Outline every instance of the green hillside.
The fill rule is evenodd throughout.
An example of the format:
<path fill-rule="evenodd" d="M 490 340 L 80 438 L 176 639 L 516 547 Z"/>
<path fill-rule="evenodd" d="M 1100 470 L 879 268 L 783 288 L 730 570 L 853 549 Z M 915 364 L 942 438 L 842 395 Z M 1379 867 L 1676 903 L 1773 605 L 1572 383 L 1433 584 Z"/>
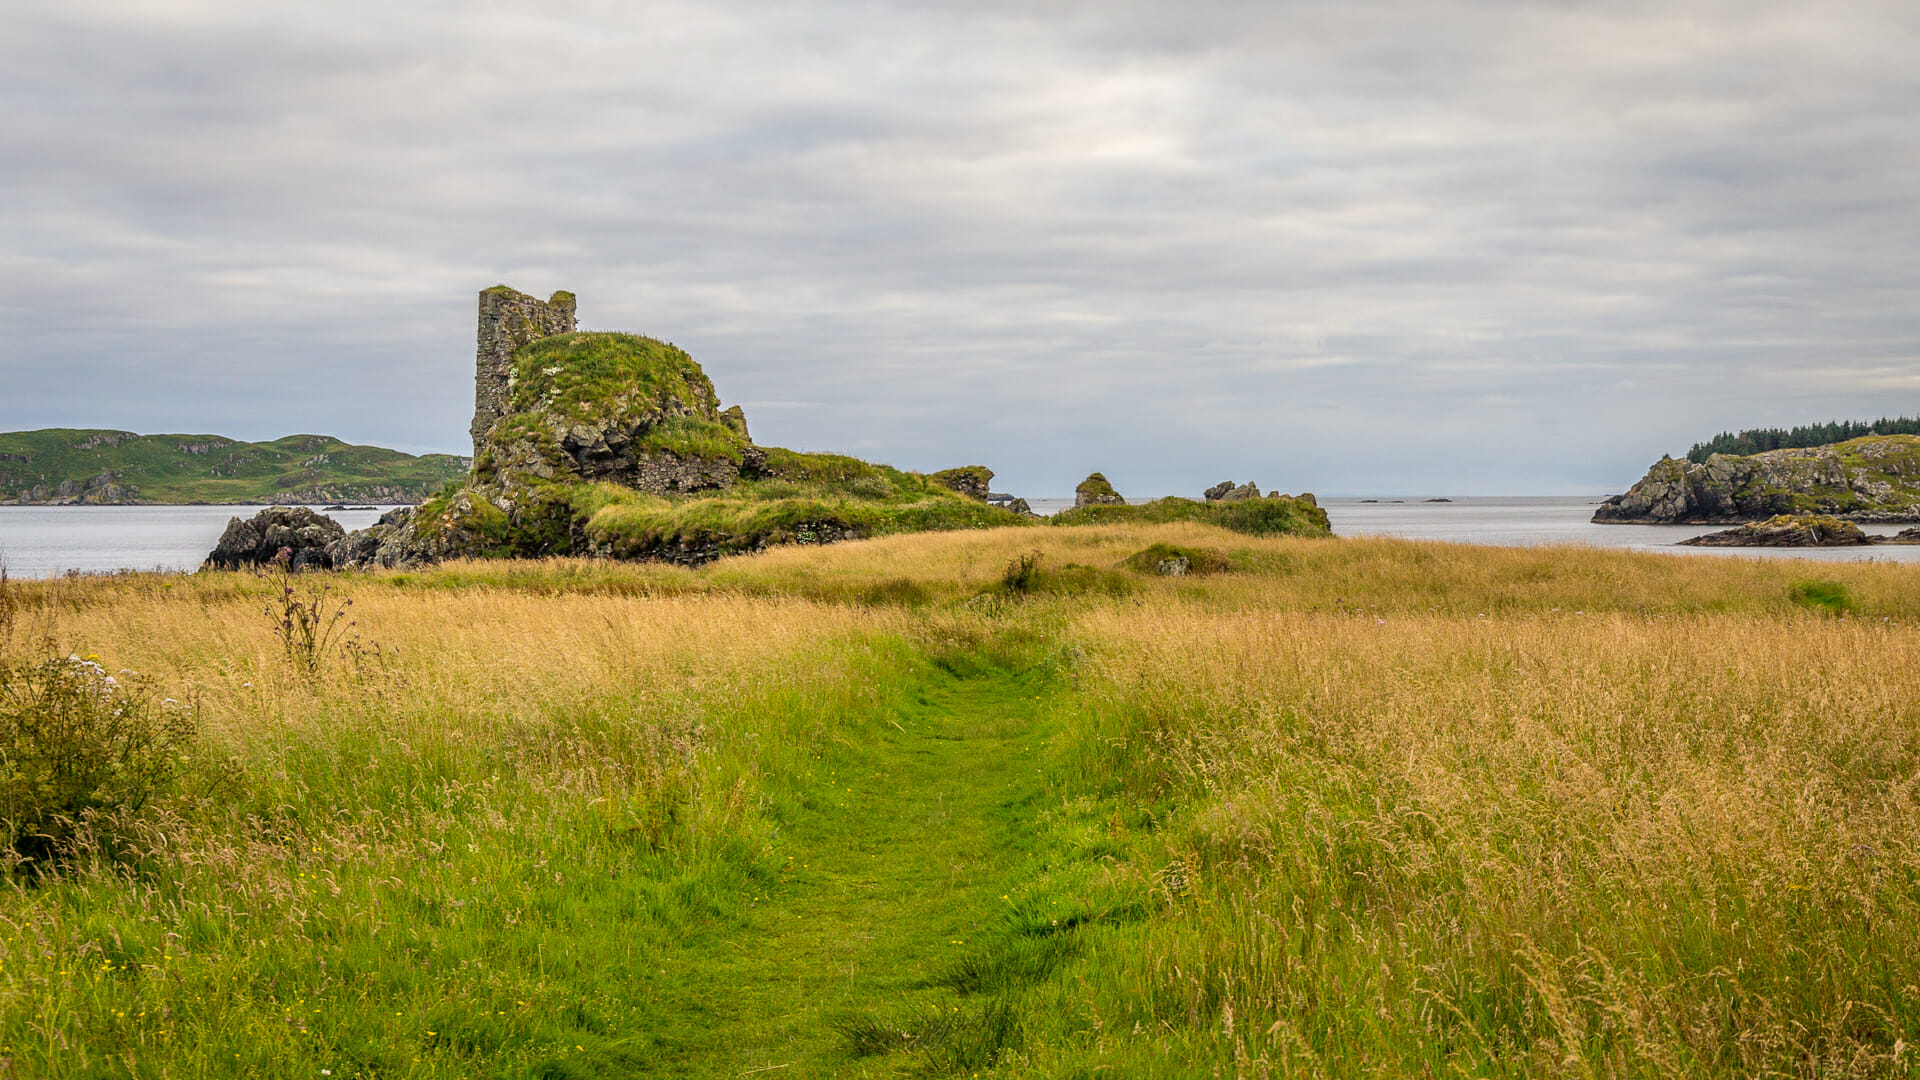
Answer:
<path fill-rule="evenodd" d="M 261 503 L 418 502 L 464 476 L 466 465 L 458 456 L 440 454 L 415 456 L 383 448 L 351 445 L 329 436 L 297 434 L 268 442 L 243 442 L 219 436 L 180 434 L 140 435 L 123 431 L 88 429 L 45 429 L 36 431 L 0 433 L 0 504 Z"/>

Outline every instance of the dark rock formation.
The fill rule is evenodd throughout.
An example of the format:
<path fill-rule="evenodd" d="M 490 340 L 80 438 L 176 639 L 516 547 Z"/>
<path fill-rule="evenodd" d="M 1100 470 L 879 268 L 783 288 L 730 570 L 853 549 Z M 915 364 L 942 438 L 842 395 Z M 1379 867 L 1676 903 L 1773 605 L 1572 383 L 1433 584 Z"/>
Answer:
<path fill-rule="evenodd" d="M 1890 544 L 1920 544 L 1920 526 L 1905 529 L 1890 537 L 1873 537 L 1874 542 Z"/>
<path fill-rule="evenodd" d="M 1782 514 L 1822 514 L 1857 522 L 1920 522 L 1920 436 L 1894 435 L 1866 437 L 1828 446 L 1776 450 L 1748 456 L 1713 454 L 1703 464 L 1664 456 L 1629 492 L 1609 498 L 1598 507 L 1592 520 L 1601 523 L 1688 524 L 1733 524 L 1758 521 Z"/>
<path fill-rule="evenodd" d="M 303 507 L 274 506 L 261 511 L 249 519 L 232 518 L 203 566 L 214 569 L 236 569 L 267 565 L 285 549 L 293 569 L 331 569 L 334 564 L 328 548 L 346 537 L 345 531 L 336 521 Z"/>
<path fill-rule="evenodd" d="M 929 474 L 929 478 L 960 494 L 984 501 L 989 501 L 989 486 L 995 473 L 983 466 L 973 465 L 948 469 Z"/>
<path fill-rule="evenodd" d="M 1207 489 L 1204 493 L 1204 497 L 1207 502 L 1226 502 L 1262 498 L 1262 493 L 1254 482 L 1236 486 L 1230 481 L 1224 481 Z"/>
<path fill-rule="evenodd" d="M 989 492 L 985 498 L 989 504 L 1026 517 L 1037 517 L 1026 500 L 1009 494 Z"/>
<path fill-rule="evenodd" d="M 1092 473 L 1076 487 L 1075 508 L 1091 505 L 1127 505 L 1125 501 L 1100 472 Z"/>
<path fill-rule="evenodd" d="M 1865 545 L 1873 542 L 1856 524 L 1825 515 L 1779 515 L 1765 521 L 1681 541 L 1682 545 L 1717 547 L 1828 547 Z"/>

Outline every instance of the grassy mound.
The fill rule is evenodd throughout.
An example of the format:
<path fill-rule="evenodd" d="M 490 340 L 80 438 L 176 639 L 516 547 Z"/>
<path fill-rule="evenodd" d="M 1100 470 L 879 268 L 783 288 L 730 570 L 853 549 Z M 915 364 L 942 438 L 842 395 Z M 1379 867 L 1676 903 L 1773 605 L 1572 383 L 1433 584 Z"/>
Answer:
<path fill-rule="evenodd" d="M 727 489 L 695 496 L 665 497 L 599 489 L 585 509 L 584 533 L 594 546 L 616 557 L 699 561 L 789 543 L 809 544 L 903 533 L 986 528 L 1026 523 L 1019 516 L 956 493 L 929 477 L 839 455 L 806 453 L 768 448 L 764 478 L 739 481 Z"/>
<path fill-rule="evenodd" d="M 1326 513 L 1306 497 L 1277 496 L 1268 498 L 1208 503 L 1173 497 L 1135 505 L 1093 504 L 1067 509 L 1049 520 L 1058 527 L 1097 524 L 1160 524 L 1190 522 L 1213 525 L 1248 535 L 1332 536 Z"/>
<path fill-rule="evenodd" d="M 1166 576 L 1199 575 L 1223 572 L 1229 569 L 1230 561 L 1226 555 L 1214 549 L 1158 542 L 1122 560 L 1120 566 L 1136 572 Z"/>
<path fill-rule="evenodd" d="M 555 461 L 559 440 L 572 430 L 600 431 L 630 439 L 637 450 L 662 450 L 684 458 L 741 460 L 747 444 L 743 421 L 736 421 L 721 412 L 717 392 L 699 365 L 683 350 L 655 339 L 626 333 L 577 332 L 537 340 L 516 351 L 507 411 L 488 436 L 487 445 L 503 452 L 482 456 L 510 462 L 522 456 L 505 449 L 524 442 L 541 449 L 540 457 Z"/>

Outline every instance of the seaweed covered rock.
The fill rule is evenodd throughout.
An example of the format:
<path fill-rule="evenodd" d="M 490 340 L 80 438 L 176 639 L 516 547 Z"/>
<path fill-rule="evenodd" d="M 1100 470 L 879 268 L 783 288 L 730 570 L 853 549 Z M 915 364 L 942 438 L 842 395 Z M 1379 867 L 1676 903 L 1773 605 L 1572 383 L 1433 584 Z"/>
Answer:
<path fill-rule="evenodd" d="M 1825 515 L 1779 515 L 1768 520 L 1681 541 L 1682 545 L 1717 547 L 1829 547 L 1865 545 L 1874 542 L 1856 524 Z"/>
<path fill-rule="evenodd" d="M 1098 472 L 1092 473 L 1076 487 L 1075 508 L 1098 505 L 1126 506 L 1126 500 L 1122 498 L 1102 474 Z"/>
<path fill-rule="evenodd" d="M 1774 450 L 1752 455 L 1713 454 L 1703 464 L 1664 456 L 1627 492 L 1610 498 L 1598 507 L 1592 521 L 1601 523 L 1690 524 L 1734 524 L 1759 521 L 1783 514 L 1821 514 L 1858 522 L 1920 522 L 1920 435 L 1869 436 L 1826 446 Z"/>
<path fill-rule="evenodd" d="M 293 569 L 328 569 L 333 566 L 327 549 L 346 535 L 344 528 L 330 518 L 304 507 L 275 506 L 262 510 L 249 519 L 231 518 L 221 537 L 204 561 L 203 567 L 214 569 L 238 569 L 268 565 L 284 551 Z"/>

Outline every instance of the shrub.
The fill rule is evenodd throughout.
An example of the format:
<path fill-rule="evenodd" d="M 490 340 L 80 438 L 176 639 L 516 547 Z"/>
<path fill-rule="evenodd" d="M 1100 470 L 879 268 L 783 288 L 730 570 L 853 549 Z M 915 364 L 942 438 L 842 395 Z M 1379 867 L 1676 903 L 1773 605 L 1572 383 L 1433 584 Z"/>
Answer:
<path fill-rule="evenodd" d="M 1012 559 L 1003 571 L 1001 582 L 1002 590 L 1009 595 L 1024 595 L 1032 591 L 1039 581 L 1040 575 L 1039 564 L 1043 554 L 1039 551 L 1035 550 Z"/>
<path fill-rule="evenodd" d="M 191 709 L 169 698 L 156 702 L 144 683 L 111 676 L 95 657 L 53 656 L 36 661 L 0 658 L 0 825 L 7 846 L 19 858 L 41 863 L 57 851 L 79 817 L 88 810 L 138 809 L 173 783 L 183 752 L 195 738 Z"/>

